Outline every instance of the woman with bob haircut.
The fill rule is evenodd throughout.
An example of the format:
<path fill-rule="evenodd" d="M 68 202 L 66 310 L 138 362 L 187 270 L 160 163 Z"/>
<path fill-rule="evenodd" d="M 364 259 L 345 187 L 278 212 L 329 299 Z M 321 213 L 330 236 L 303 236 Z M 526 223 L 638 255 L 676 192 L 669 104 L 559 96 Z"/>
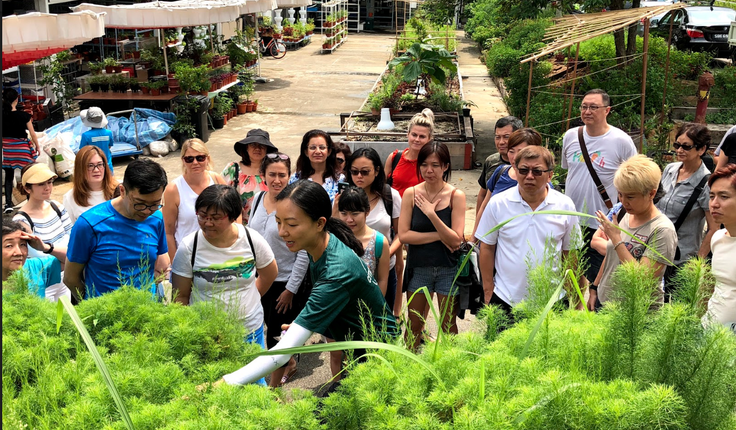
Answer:
<path fill-rule="evenodd" d="M 198 196 L 206 188 L 214 184 L 225 184 L 224 178 L 219 174 L 211 170 L 211 159 L 208 148 L 202 140 L 195 138 L 184 141 L 182 145 L 180 156 L 182 163 L 183 174 L 172 181 L 166 187 L 163 198 L 164 204 L 162 211 L 166 233 L 169 257 L 173 260 L 180 242 L 191 233 L 199 229 L 197 218 L 194 208 Z"/>
<path fill-rule="evenodd" d="M 63 205 L 67 209 L 72 224 L 76 222 L 77 218 L 87 210 L 96 205 L 112 199 L 117 192 L 118 184 L 109 168 L 104 152 L 96 146 L 90 145 L 80 149 L 75 158 L 73 181 L 73 188 L 63 195 Z"/>
<path fill-rule="evenodd" d="M 378 285 L 360 258 L 363 253 L 361 242 L 357 240 L 347 225 L 339 220 L 331 217 L 332 208 L 328 194 L 320 185 L 312 181 L 301 180 L 291 184 L 277 196 L 276 217 L 279 227 L 279 234 L 292 252 L 306 250 L 310 259 L 310 271 L 313 289 L 305 307 L 273 349 L 284 349 L 303 345 L 314 332 L 325 334 L 339 341 L 364 339 L 370 334 L 363 331 L 366 326 L 380 339 L 394 338 L 400 334 L 395 318 L 386 303 Z M 240 385 L 249 383 L 277 369 L 288 361 L 291 354 L 260 356 L 244 367 L 222 378 L 230 385 Z M 362 355 L 361 351 L 356 351 L 356 358 Z"/>
<path fill-rule="evenodd" d="M 349 184 L 363 189 L 368 197 L 370 209 L 365 221 L 368 227 L 381 233 L 390 241 L 390 260 L 386 298 L 388 305 L 393 307 L 395 316 L 399 317 L 403 303 L 401 294 L 404 266 L 404 262 L 401 256 L 402 245 L 398 237 L 398 223 L 401 210 L 401 197 L 397 190 L 387 184 L 383 166 L 378 152 L 374 148 L 365 147 L 357 149 L 348 159 L 346 166 L 347 180 Z"/>
<path fill-rule="evenodd" d="M 434 125 L 435 116 L 431 109 L 426 108 L 421 112 L 414 115 L 410 121 L 407 134 L 408 140 L 408 147 L 402 151 L 396 149 L 387 159 L 385 165 L 387 183 L 397 190 L 402 197 L 407 188 L 417 185 L 423 181 L 422 177 L 418 174 L 417 159 L 420 150 L 433 139 Z M 397 162 L 396 157 L 399 157 Z"/>
<path fill-rule="evenodd" d="M 301 179 L 305 179 L 316 182 L 322 186 L 328 194 L 332 203 L 338 192 L 338 183 L 344 181 L 345 177 L 343 173 L 338 174 L 336 159 L 337 148 L 329 135 L 325 131 L 315 129 L 307 132 L 303 137 L 300 149 L 300 154 L 297 160 L 296 170 L 289 180 L 289 184 L 293 183 Z"/>
<path fill-rule="evenodd" d="M 641 242 L 621 233 L 601 210 L 596 213 L 602 230 L 608 238 L 606 253 L 600 270 L 594 282 L 590 287 L 590 295 L 588 306 L 590 310 L 598 309 L 607 302 L 616 298 L 616 293 L 613 289 L 612 280 L 613 273 L 620 263 L 635 261 L 654 269 L 655 277 L 661 281 L 666 267 L 672 263 L 677 245 L 677 235 L 671 221 L 657 209 L 653 202 L 661 177 L 661 171 L 657 164 L 645 155 L 640 154 L 632 157 L 621 164 L 614 177 L 614 184 L 618 192 L 618 198 L 627 212 L 618 224 L 623 230 L 638 238 Z M 657 303 L 663 303 L 664 293 L 660 288 L 657 292 Z"/>
<path fill-rule="evenodd" d="M 452 286 L 457 267 L 457 251 L 463 241 L 464 235 L 465 207 L 465 194 L 448 183 L 451 167 L 450 153 L 445 143 L 431 142 L 420 149 L 417 159 L 417 174 L 423 178 L 423 183 L 407 189 L 403 197 L 399 227 L 399 235 L 401 242 L 409 245 L 406 263 L 407 294 L 410 298 L 420 287 L 427 287 L 430 294 L 437 293 L 440 309 L 447 310 L 442 316 L 440 327 L 447 332 L 457 334 L 456 314 L 458 307 L 458 288 Z M 409 330 L 407 330 L 407 344 L 415 351 L 418 345 L 424 325 L 423 314 L 428 305 L 425 294 L 415 294 L 409 304 Z"/>
<path fill-rule="evenodd" d="M 235 188 L 216 183 L 204 189 L 196 199 L 195 210 L 200 229 L 185 237 L 179 247 L 172 264 L 172 285 L 175 292 L 174 300 L 186 306 L 199 301 L 215 302 L 242 322 L 247 332 L 246 342 L 256 343 L 265 348 L 263 333 L 264 316 L 261 299 L 278 275 L 278 267 L 272 251 L 265 239 L 257 232 L 243 225 L 238 220 L 242 212 L 241 200 Z M 265 386 L 265 379 L 258 383 Z"/>
<path fill-rule="evenodd" d="M 710 243 L 713 255 L 711 265 L 716 282 L 714 291 L 708 303 L 708 308 L 703 320 L 704 324 L 716 323 L 724 325 L 736 333 L 736 266 L 734 258 L 736 254 L 736 164 L 727 164 L 726 166 L 716 170 L 709 180 L 710 211 L 716 223 L 723 224 L 725 228 L 721 229 L 714 233 Z"/>
<path fill-rule="evenodd" d="M 675 225 L 678 239 L 678 247 L 673 261 L 674 265 L 667 268 L 664 279 L 666 295 L 664 299 L 668 301 L 675 288 L 671 281 L 677 270 L 691 258 L 697 256 L 704 258 L 710 253 L 710 244 L 712 236 L 718 228 L 710 213 L 709 206 L 709 190 L 706 182 L 711 172 L 706 166 L 702 159 L 710 144 L 711 139 L 709 130 L 705 125 L 685 122 L 677 133 L 674 145 L 677 162 L 668 164 L 663 171 L 661 182 L 664 195 L 656 204 L 657 208 L 675 224 L 681 216 L 685 216 L 679 227 Z M 696 199 L 687 214 L 682 214 L 691 198 Z M 703 233 L 707 221 L 708 233 Z"/>

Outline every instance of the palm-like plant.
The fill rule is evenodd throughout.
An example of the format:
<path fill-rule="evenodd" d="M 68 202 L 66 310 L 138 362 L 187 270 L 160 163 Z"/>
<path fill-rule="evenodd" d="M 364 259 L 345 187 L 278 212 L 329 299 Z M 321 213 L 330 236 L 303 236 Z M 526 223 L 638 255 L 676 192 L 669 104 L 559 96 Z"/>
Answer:
<path fill-rule="evenodd" d="M 404 54 L 393 59 L 388 65 L 391 70 L 398 65 L 404 65 L 402 73 L 402 77 L 405 82 L 412 82 L 416 81 L 418 86 L 421 84 L 424 88 L 428 88 L 431 81 L 445 86 L 448 72 L 457 72 L 457 67 L 453 60 L 455 56 L 451 54 L 444 48 L 433 45 L 418 42 L 413 44 Z"/>

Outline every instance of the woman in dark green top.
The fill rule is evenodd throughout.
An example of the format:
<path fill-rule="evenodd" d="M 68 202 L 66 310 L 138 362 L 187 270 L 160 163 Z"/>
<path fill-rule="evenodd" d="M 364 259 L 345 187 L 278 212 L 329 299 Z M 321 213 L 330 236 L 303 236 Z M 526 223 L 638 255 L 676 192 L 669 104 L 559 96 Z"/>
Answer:
<path fill-rule="evenodd" d="M 307 180 L 300 180 L 290 185 L 277 196 L 276 215 L 280 236 L 292 252 L 306 250 L 310 260 L 310 271 L 313 289 L 305 307 L 273 350 L 302 346 L 314 332 L 323 334 L 328 330 L 336 341 L 364 339 L 363 324 L 372 323 L 372 328 L 380 338 L 398 337 L 399 331 L 392 310 L 388 308 L 378 285 L 359 255 L 364 254 L 361 242 L 355 238 L 348 226 L 336 218 L 331 218 L 332 206 L 328 195 L 321 185 Z M 283 365 L 290 359 L 289 354 L 274 356 L 262 356 L 235 372 L 224 376 L 225 383 L 239 385 L 255 381 Z"/>

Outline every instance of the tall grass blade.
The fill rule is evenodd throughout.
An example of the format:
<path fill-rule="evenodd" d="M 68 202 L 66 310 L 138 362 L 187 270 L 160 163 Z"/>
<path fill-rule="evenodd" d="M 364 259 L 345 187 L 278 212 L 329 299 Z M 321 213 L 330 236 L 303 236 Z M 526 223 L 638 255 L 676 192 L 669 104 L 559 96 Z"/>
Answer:
<path fill-rule="evenodd" d="M 568 269 L 565 273 L 554 292 L 550 298 L 546 306 L 539 316 L 525 344 L 519 359 L 521 361 L 526 357 L 533 341 L 552 308 L 559 298 L 559 297 L 564 286 L 565 279 L 573 273 Z"/>
<path fill-rule="evenodd" d="M 127 429 L 134 430 L 134 426 L 120 395 L 105 364 L 85 326 L 75 309 L 67 297 L 60 297 L 59 302 L 68 313 L 93 358 L 98 369 L 103 377 L 104 382 L 107 386 L 120 414 L 121 418 Z M 59 331 L 61 319 L 59 312 L 60 307 L 57 307 L 57 332 Z"/>
<path fill-rule="evenodd" d="M 426 369 L 437 381 L 440 385 L 444 387 L 444 383 L 440 377 L 429 363 L 405 348 L 395 345 L 387 343 L 367 341 L 346 341 L 344 342 L 333 342 L 325 344 L 321 344 L 307 345 L 298 347 L 281 349 L 264 350 L 250 355 L 255 357 L 259 356 L 306 353 L 323 352 L 362 349 L 375 349 L 388 351 L 397 353 L 416 362 Z"/>

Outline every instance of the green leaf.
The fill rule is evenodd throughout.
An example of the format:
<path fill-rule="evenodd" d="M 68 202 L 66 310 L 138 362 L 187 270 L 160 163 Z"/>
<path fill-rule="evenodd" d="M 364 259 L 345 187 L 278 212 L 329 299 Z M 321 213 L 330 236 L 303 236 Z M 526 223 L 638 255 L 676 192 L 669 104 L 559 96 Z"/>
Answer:
<path fill-rule="evenodd" d="M 92 356 L 115 403 L 122 420 L 125 424 L 127 429 L 134 430 L 133 424 L 121 397 L 103 360 L 94 342 L 72 304 L 67 297 L 61 297 L 59 300 L 60 305 L 65 309 L 71 318 L 77 330 L 84 341 L 87 348 Z M 59 314 L 59 305 L 57 305 L 57 332 L 60 327 L 61 318 Z"/>
<path fill-rule="evenodd" d="M 416 61 L 412 61 L 407 64 L 406 65 L 403 71 L 403 78 L 405 82 L 411 82 L 417 80 L 421 76 L 422 72 L 422 67 L 420 63 Z"/>

